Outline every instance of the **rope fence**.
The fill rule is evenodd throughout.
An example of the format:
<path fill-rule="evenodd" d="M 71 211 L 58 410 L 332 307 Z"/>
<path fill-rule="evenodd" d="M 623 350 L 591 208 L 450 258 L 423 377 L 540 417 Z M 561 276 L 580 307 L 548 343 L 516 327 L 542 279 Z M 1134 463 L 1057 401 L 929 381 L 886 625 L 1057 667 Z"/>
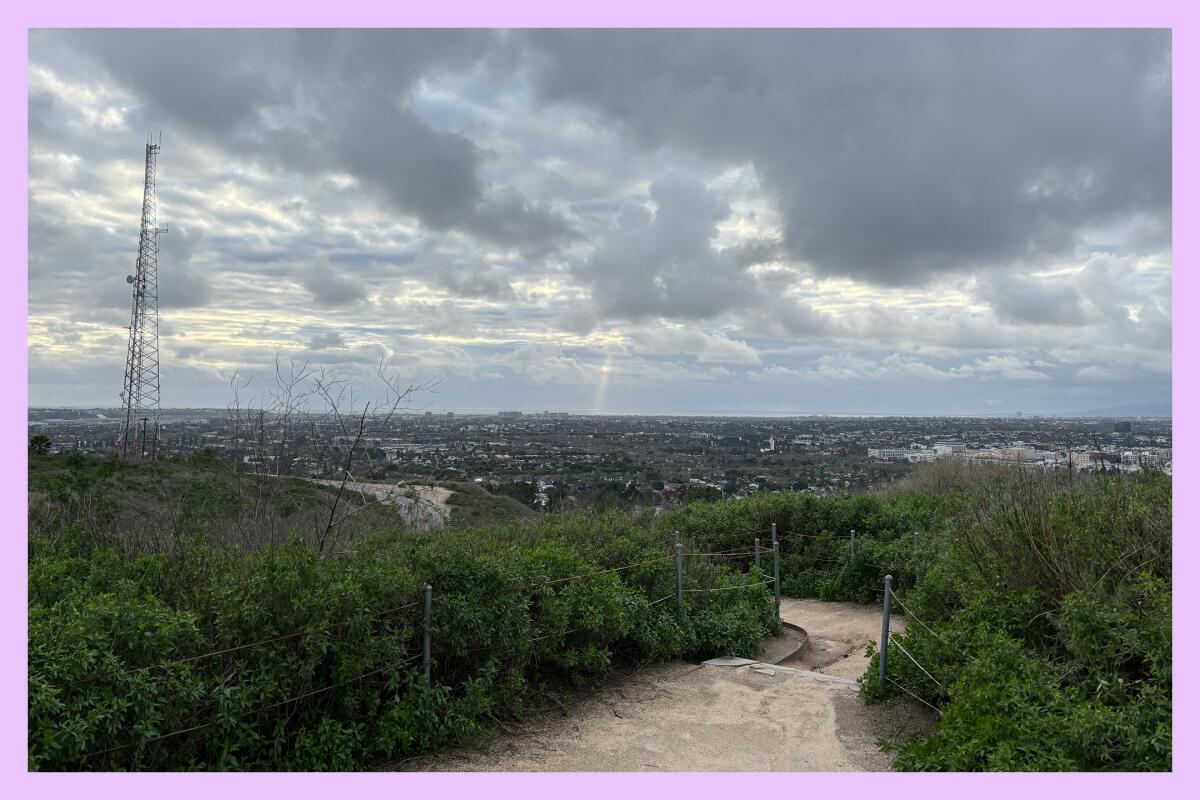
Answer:
<path fill-rule="evenodd" d="M 669 555 L 617 567 L 610 568 L 568 577 L 550 580 L 544 582 L 540 584 L 535 584 L 532 588 L 538 588 L 542 586 L 553 585 L 594 576 L 613 572 L 617 572 L 673 558 L 674 557 Z"/>
<path fill-rule="evenodd" d="M 912 697 L 931 709 L 940 716 L 941 714 L 941 710 L 928 702 L 889 676 L 885 676 L 887 680 Z"/>
<path fill-rule="evenodd" d="M 671 560 L 675 560 L 676 592 L 648 602 L 648 608 L 676 599 L 681 616 L 684 611 L 683 596 L 743 590 L 774 585 L 776 618 L 780 619 L 780 585 L 779 568 L 781 536 L 773 528 L 770 541 L 763 547 L 756 538 L 754 549 L 738 548 L 709 552 L 685 552 L 677 531 L 675 553 L 608 568 L 527 584 L 523 588 L 530 591 L 620 572 Z M 683 558 L 753 558 L 756 567 L 763 556 L 774 559 L 774 577 L 750 583 L 719 587 L 684 587 Z M 403 660 L 374 669 L 357 676 L 235 714 L 236 719 L 305 700 L 374 676 L 399 669 L 419 660 L 423 661 L 424 677 L 428 681 L 433 650 L 431 639 L 432 586 L 424 584 L 424 618 L 418 627 L 423 631 L 422 651 Z M 169 667 L 242 652 L 292 639 L 321 630 L 336 630 L 365 620 L 359 618 L 330 623 L 310 623 L 294 631 L 243 644 L 235 645 L 191 656 L 181 657 L 129 670 L 133 672 Z M 83 754 L 85 759 L 134 747 L 139 747 L 210 728 L 229 717 L 222 717 L 141 740 Z M 884 653 L 888 641 L 894 644 L 935 684 L 942 686 L 899 642 L 887 635 L 887 601 L 894 598 L 906 614 L 940 640 L 945 641 L 907 609 L 901 600 L 890 592 L 890 575 L 888 585 L 884 590 L 885 604 Z M 422 605 L 422 599 L 375 612 L 369 616 L 375 620 Z M 438 655 L 464 655 L 499 648 L 498 644 L 451 651 L 442 645 L 437 648 Z M 566 631 L 545 634 L 530 638 L 530 642 L 566 637 L 584 630 L 577 627 Z M 842 536 L 791 532 L 785 535 L 816 539 L 854 539 L 854 535 Z M 880 671 L 880 675 L 932 708 L 937 709 Z M 842 558 L 816 558 L 811 560 L 823 563 L 846 563 Z M 881 570 L 878 564 L 858 561 Z"/>
<path fill-rule="evenodd" d="M 943 688 L 941 682 L 936 679 L 932 675 L 910 652 L 897 640 L 893 635 L 890 639 L 890 643 L 896 646 L 904 654 L 932 681 L 939 687 L 939 689 Z"/>
<path fill-rule="evenodd" d="M 730 591 L 751 588 L 757 586 L 770 585 L 775 582 L 772 578 L 767 580 L 748 584 L 744 584 L 733 586 L 713 588 L 692 588 L 682 590 L 686 593 L 704 593 Z"/>
<path fill-rule="evenodd" d="M 400 662 L 376 669 L 350 679 L 314 690 L 279 701 L 236 713 L 237 718 L 245 717 L 315 696 L 394 669 L 416 660 L 422 656 L 418 654 Z M 84 754 L 85 759 L 138 746 L 142 746 L 207 728 L 222 722 L 222 719 L 212 719 L 207 722 L 163 734 L 138 742 L 127 743 Z"/>

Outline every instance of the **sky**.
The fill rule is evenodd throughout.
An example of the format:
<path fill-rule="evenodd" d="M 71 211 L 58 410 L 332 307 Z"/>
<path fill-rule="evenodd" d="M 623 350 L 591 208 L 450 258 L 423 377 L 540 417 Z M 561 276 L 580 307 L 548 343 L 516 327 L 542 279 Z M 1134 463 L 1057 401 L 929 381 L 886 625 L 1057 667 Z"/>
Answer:
<path fill-rule="evenodd" d="M 566 410 L 575 412 L 937 414 L 1071 413 L 1109 407 L 1169 409 L 1171 380 L 1171 41 L 1167 30 L 833 31 L 536 31 L 36 30 L 29 47 L 29 401 L 32 406 L 118 406 L 127 340 L 147 132 L 163 132 L 158 168 L 159 264 L 163 407 L 220 407 L 268 393 L 278 365 L 328 370 L 370 397 L 380 362 L 405 381 L 441 380 L 420 402 L 433 410 Z"/>

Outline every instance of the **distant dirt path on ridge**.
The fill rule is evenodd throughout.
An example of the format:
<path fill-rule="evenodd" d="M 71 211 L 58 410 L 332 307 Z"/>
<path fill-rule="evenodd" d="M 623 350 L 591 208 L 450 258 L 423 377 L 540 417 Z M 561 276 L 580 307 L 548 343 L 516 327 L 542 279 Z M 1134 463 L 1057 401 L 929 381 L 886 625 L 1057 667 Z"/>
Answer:
<path fill-rule="evenodd" d="M 567 713 L 551 712 L 534 716 L 480 747 L 456 749 L 404 762 L 393 768 L 414 771 L 876 771 L 889 769 L 893 756 L 879 751 L 878 738 L 897 741 L 932 729 L 931 712 L 910 699 L 872 706 L 863 705 L 852 682 L 867 669 L 866 644 L 880 637 L 880 607 L 784 598 L 782 618 L 807 630 L 810 644 L 799 657 L 782 662 L 781 669 L 748 666 L 726 667 L 675 662 L 651 665 L 635 675 L 569 707 Z M 893 630 L 903 630 L 904 620 L 893 615 Z"/>
<path fill-rule="evenodd" d="M 443 487 L 421 485 L 402 482 L 395 483 L 363 482 L 351 480 L 345 483 L 345 491 L 359 494 L 367 502 L 377 502 L 397 508 L 408 526 L 418 531 L 424 531 L 443 526 L 450 516 L 451 508 L 447 502 L 453 491 Z M 311 479 L 313 483 L 336 489 L 342 486 L 342 481 L 330 479 Z"/>

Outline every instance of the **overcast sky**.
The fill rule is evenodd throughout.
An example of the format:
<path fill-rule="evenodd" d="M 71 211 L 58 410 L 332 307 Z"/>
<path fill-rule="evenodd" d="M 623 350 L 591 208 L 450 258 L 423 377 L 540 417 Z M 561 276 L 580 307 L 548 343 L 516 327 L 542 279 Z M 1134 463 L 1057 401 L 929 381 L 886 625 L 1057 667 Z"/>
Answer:
<path fill-rule="evenodd" d="M 235 371 L 264 388 L 276 358 L 328 367 L 365 385 L 380 357 L 412 379 L 443 378 L 432 408 L 657 412 L 1060 413 L 1127 404 L 1168 407 L 1171 381 L 1170 36 L 1166 31 L 344 31 L 36 31 L 29 38 L 30 204 L 29 378 L 31 405 L 119 405 L 140 211 L 146 130 L 164 132 L 159 168 L 160 274 L 163 406 L 225 406 Z"/>

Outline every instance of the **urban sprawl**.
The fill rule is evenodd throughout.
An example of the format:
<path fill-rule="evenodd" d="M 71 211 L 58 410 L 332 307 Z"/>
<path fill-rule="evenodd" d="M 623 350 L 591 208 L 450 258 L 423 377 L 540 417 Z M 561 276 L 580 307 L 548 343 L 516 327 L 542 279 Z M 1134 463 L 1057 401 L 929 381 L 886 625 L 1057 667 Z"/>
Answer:
<path fill-rule="evenodd" d="M 956 457 L 974 463 L 1006 463 L 1046 469 L 1135 471 L 1150 468 L 1171 471 L 1171 423 L 1169 418 L 1110 419 L 1041 417 L 857 417 L 811 416 L 785 418 L 581 415 L 558 412 L 477 414 L 423 412 L 384 420 L 367 416 L 361 437 L 330 419 L 300 421 L 260 415 L 254 425 L 221 409 L 163 410 L 153 442 L 156 457 L 186 457 L 204 450 L 250 471 L 320 478 L 340 477 L 347 464 L 355 479 L 413 483 L 472 482 L 509 494 L 538 509 L 594 504 L 607 496 L 628 503 L 662 505 L 696 496 L 719 497 L 788 489 L 821 495 L 878 488 L 907 474 L 916 463 Z M 28 433 L 50 438 L 50 452 L 113 453 L 120 434 L 119 411 L 108 409 L 31 409 Z"/>

